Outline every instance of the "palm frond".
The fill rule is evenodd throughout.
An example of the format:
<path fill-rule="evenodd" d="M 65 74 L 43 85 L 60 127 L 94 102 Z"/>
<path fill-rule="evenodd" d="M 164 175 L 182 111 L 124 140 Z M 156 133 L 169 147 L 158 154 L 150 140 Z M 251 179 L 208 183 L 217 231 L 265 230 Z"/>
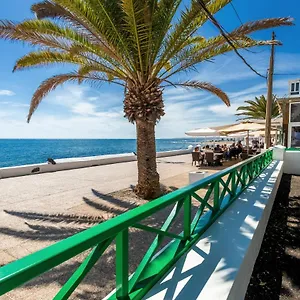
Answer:
<path fill-rule="evenodd" d="M 175 83 L 171 84 L 174 86 L 178 86 L 183 87 L 189 89 L 195 89 L 204 90 L 209 92 L 215 95 L 221 99 L 227 106 L 230 106 L 230 102 L 229 98 L 226 93 L 222 91 L 222 90 L 207 82 L 201 82 L 193 80 L 189 80 L 191 81 L 187 81 L 180 83 Z"/>
<path fill-rule="evenodd" d="M 160 72 L 161 69 L 165 62 L 171 60 L 178 52 L 191 45 L 190 41 L 193 35 L 208 19 L 208 17 L 201 7 L 196 1 L 192 1 L 191 7 L 182 12 L 181 17 L 177 24 L 174 26 L 174 30 L 170 33 L 168 38 L 165 40 L 163 52 L 160 58 L 161 63 L 157 63 L 156 74 Z M 205 0 L 204 3 L 207 4 L 208 8 L 212 14 L 216 13 L 229 3 L 232 0 L 212 0 L 214 1 Z"/>
<path fill-rule="evenodd" d="M 13 71 L 20 70 L 27 68 L 35 67 L 39 66 L 43 66 L 56 63 L 64 63 L 79 64 L 83 64 L 88 62 L 88 60 L 82 58 L 71 54 L 67 52 L 58 52 L 46 50 L 46 51 L 31 52 L 18 60 L 17 61 L 13 69 Z"/>
<path fill-rule="evenodd" d="M 249 105 L 239 106 L 237 109 L 240 113 L 235 114 L 238 116 L 244 116 L 243 120 L 244 119 L 265 119 L 266 117 L 266 109 L 267 101 L 264 95 L 259 96 L 261 97 L 255 97 L 255 100 L 249 100 L 243 101 Z M 272 118 L 274 118 L 280 115 L 280 111 L 276 100 L 276 95 L 273 95 L 272 100 Z"/>
<path fill-rule="evenodd" d="M 158 58 L 159 54 L 162 49 L 162 46 L 171 27 L 172 22 L 180 4 L 181 4 L 182 0 L 153 0 L 151 7 L 152 10 L 154 10 L 151 22 L 152 24 L 151 31 L 149 39 L 148 57 L 149 63 L 149 67 L 153 67 L 155 63 Z M 153 70 L 149 73 L 151 74 Z"/>
<path fill-rule="evenodd" d="M 34 112 L 37 108 L 41 102 L 51 91 L 55 90 L 58 86 L 62 85 L 67 82 L 72 82 L 77 81 L 78 83 L 87 82 L 91 84 L 102 82 L 113 82 L 105 77 L 102 77 L 96 74 L 88 76 L 83 76 L 76 72 L 72 72 L 70 73 L 63 74 L 52 76 L 54 77 L 49 78 L 42 82 L 33 95 L 31 102 L 28 116 L 27 121 L 29 122 Z M 123 86 L 123 84 L 114 82 Z"/>
<path fill-rule="evenodd" d="M 144 65 L 143 56 L 145 56 L 145 50 L 147 50 L 148 40 L 148 35 L 149 31 L 148 26 L 144 21 L 144 1 L 140 0 L 122 0 L 121 3 L 122 9 L 125 14 L 125 20 L 126 22 L 124 26 L 127 31 L 132 42 L 133 47 L 136 48 L 134 52 L 138 55 L 135 59 L 137 63 L 136 64 L 139 68 L 140 73 L 143 74 L 144 72 Z"/>
<path fill-rule="evenodd" d="M 215 41 L 216 45 L 212 44 L 204 48 L 199 52 L 197 48 L 190 51 L 189 49 L 187 53 L 179 53 L 179 55 L 183 55 L 180 58 L 175 60 L 172 65 L 172 69 L 169 69 L 167 76 L 163 77 L 166 72 L 160 74 L 163 80 L 168 78 L 172 76 L 177 73 L 193 68 L 198 64 L 204 61 L 207 61 L 215 57 L 233 50 L 232 48 L 225 40 L 221 43 L 220 41 Z M 274 41 L 261 41 L 253 40 L 248 38 L 245 40 L 242 38 L 238 39 L 234 42 L 236 49 L 244 49 L 253 47 L 257 46 L 261 46 L 270 45 Z"/>
<path fill-rule="evenodd" d="M 233 50 L 222 35 L 208 40 L 200 42 L 195 45 L 189 44 L 183 48 L 179 48 L 177 52 L 172 53 L 174 59 L 173 68 L 179 64 L 181 64 L 181 66 L 173 71 L 168 77 L 190 68 L 203 61 L 219 55 Z M 292 19 L 290 18 L 274 18 L 270 19 L 266 19 L 247 23 L 239 27 L 230 33 L 228 34 L 228 38 L 232 41 L 236 49 L 241 49 L 274 44 L 280 44 L 280 41 L 262 41 L 254 40 L 247 36 L 247 34 L 263 29 L 271 28 L 281 26 L 288 26 L 293 24 Z M 172 58 L 168 57 L 169 61 Z"/>
<path fill-rule="evenodd" d="M 60 19 L 64 21 L 79 32 L 86 33 L 90 39 L 96 41 L 101 44 L 104 49 L 111 54 L 115 53 L 120 60 L 125 60 L 132 67 L 132 61 L 127 42 L 118 22 L 122 22 L 122 17 L 119 16 L 122 12 L 118 4 L 116 1 L 90 0 L 87 4 L 80 0 L 54 0 L 50 1 L 46 1 L 33 5 L 32 9 L 40 19 L 47 18 Z M 124 52 L 127 54 L 124 56 Z"/>
<path fill-rule="evenodd" d="M 230 34 L 235 35 L 246 35 L 251 33 L 255 31 L 263 30 L 276 27 L 285 26 L 289 26 L 294 25 L 293 21 L 295 21 L 291 18 L 289 17 L 285 17 L 283 18 L 272 18 L 264 19 L 256 21 L 248 22 L 244 24 L 235 30 Z"/>

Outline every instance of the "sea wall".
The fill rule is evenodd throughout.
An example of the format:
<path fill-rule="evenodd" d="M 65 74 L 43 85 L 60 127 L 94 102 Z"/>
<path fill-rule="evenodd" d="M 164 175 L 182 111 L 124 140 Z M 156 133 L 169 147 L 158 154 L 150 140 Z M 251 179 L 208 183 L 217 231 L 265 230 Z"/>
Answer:
<path fill-rule="evenodd" d="M 289 174 L 296 175 L 300 175 L 300 150 L 298 149 L 287 149 L 284 154 L 284 173 Z"/>
<path fill-rule="evenodd" d="M 31 175 L 50 172 L 82 168 L 126 162 L 136 161 L 136 155 L 133 153 L 124 153 L 126 154 L 107 155 L 88 157 L 61 159 L 55 160 L 56 164 L 54 165 L 46 163 L 36 164 L 17 166 L 12 167 L 0 168 L 0 178 L 7 178 L 27 175 Z M 182 155 L 191 153 L 192 149 L 187 149 L 185 150 L 177 150 L 160 152 L 156 153 L 158 158 L 178 155 Z"/>

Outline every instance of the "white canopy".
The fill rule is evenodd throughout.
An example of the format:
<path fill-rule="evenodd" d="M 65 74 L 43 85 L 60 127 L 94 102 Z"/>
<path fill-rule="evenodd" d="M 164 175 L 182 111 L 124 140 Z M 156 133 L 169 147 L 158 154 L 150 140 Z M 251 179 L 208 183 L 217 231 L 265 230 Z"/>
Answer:
<path fill-rule="evenodd" d="M 258 130 L 260 131 L 256 131 L 250 134 L 256 137 L 263 136 L 265 136 L 265 131 L 263 130 Z M 271 133 L 270 131 L 271 136 L 275 136 L 276 134 L 276 130 L 271 130 Z"/>
<path fill-rule="evenodd" d="M 247 136 L 247 132 L 238 132 L 236 133 L 231 133 L 227 135 L 227 137 L 234 138 L 240 138 L 238 137 L 242 138 L 246 136 Z"/>
<path fill-rule="evenodd" d="M 222 129 L 222 132 L 226 133 L 226 134 L 242 132 L 247 132 L 246 143 L 249 152 L 249 131 L 253 131 L 262 130 L 266 127 L 264 126 L 266 125 L 254 123 L 248 122 L 243 122 L 238 124 Z"/>
<path fill-rule="evenodd" d="M 245 132 L 253 131 L 262 130 L 266 127 L 264 126 L 266 125 L 249 122 L 244 122 L 231 126 L 230 126 L 221 130 L 224 133 L 230 133 Z"/>
<path fill-rule="evenodd" d="M 272 119 L 271 120 L 271 124 L 273 127 L 282 126 L 283 120 L 284 119 L 280 116 Z M 266 120 L 262 119 L 251 119 L 253 120 L 249 120 L 249 122 L 261 124 L 265 124 Z"/>
<path fill-rule="evenodd" d="M 195 136 L 193 137 L 200 136 L 209 137 L 222 136 L 222 135 L 218 130 L 210 128 L 206 127 L 208 128 L 200 128 L 188 131 L 185 134 L 189 136 Z"/>

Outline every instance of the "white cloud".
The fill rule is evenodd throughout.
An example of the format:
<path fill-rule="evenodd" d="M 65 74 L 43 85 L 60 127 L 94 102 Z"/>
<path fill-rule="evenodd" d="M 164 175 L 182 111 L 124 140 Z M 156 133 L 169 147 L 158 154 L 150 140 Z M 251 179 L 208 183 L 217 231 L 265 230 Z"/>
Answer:
<path fill-rule="evenodd" d="M 0 90 L 0 95 L 3 96 L 13 96 L 16 94 L 12 91 L 8 90 Z"/>
<path fill-rule="evenodd" d="M 87 102 L 78 102 L 80 103 L 76 103 L 72 108 L 72 112 L 82 115 L 93 115 L 95 112 L 96 106 L 92 104 Z"/>
<path fill-rule="evenodd" d="M 38 114 L 34 116 L 29 124 L 26 124 L 25 118 L 19 119 L 14 116 L 0 114 L 0 128 L 5 128 L 5 130 L 1 131 L 1 138 L 33 138 L 31 137 L 40 138 L 133 138 L 135 135 L 135 126 L 129 123 L 125 118 L 108 115 L 107 116 L 103 115 L 100 117 L 82 116 L 62 117 L 51 115 Z"/>
<path fill-rule="evenodd" d="M 27 108 L 31 105 L 24 103 L 11 103 L 13 107 L 19 107 L 22 108 L 20 107 Z"/>
<path fill-rule="evenodd" d="M 215 114 L 219 117 L 223 117 L 234 116 L 236 112 L 237 107 L 241 104 L 239 103 L 234 103 L 233 105 L 232 103 L 230 107 L 225 107 L 225 105 L 223 104 L 218 104 L 210 106 L 208 108 L 209 111 Z"/>
<path fill-rule="evenodd" d="M 99 100 L 99 97 L 88 97 L 88 100 L 91 101 L 95 101 Z"/>
<path fill-rule="evenodd" d="M 15 107 L 19 108 L 26 107 L 26 108 L 29 107 L 29 104 L 17 102 L 11 101 L 0 101 L 0 105 L 3 105 L 11 107 Z"/>

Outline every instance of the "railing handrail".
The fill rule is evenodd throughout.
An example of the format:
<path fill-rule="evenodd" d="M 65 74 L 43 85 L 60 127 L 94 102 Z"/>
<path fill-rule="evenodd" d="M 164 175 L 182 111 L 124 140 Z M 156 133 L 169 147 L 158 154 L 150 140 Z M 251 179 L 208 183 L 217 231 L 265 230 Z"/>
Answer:
<path fill-rule="evenodd" d="M 177 202 L 177 201 L 194 192 L 246 165 L 260 158 L 266 152 L 264 152 L 247 160 L 225 169 L 215 174 L 208 176 L 200 181 L 177 190 L 156 199 L 141 206 L 135 208 L 100 224 L 92 227 L 74 235 L 27 256 L 0 268 L 0 285 L 11 280 L 13 278 L 24 276 L 24 273 L 31 273 L 29 277 L 33 278 L 47 271 L 86 250 L 116 235 L 123 230 L 132 226 L 138 222 L 150 216 L 157 211 Z M 0 294 L 1 296 L 1 287 Z"/>

